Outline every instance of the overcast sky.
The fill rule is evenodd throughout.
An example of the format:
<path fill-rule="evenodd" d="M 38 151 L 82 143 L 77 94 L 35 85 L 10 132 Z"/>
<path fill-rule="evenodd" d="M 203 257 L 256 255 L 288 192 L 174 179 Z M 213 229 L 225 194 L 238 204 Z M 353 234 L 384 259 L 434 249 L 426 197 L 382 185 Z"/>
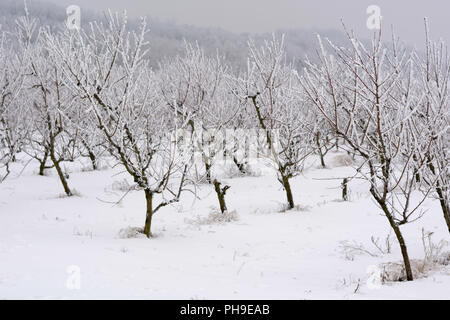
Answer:
<path fill-rule="evenodd" d="M 370 34 L 366 26 L 366 21 L 368 17 L 366 10 L 368 6 L 374 4 L 380 6 L 384 26 L 389 28 L 393 24 L 397 33 L 405 41 L 413 45 L 423 43 L 423 19 L 426 15 L 429 19 L 433 38 L 443 37 L 449 44 L 450 36 L 450 0 L 444 0 L 340 0 L 194 0 L 46 0 L 63 5 L 76 4 L 82 8 L 88 8 L 100 11 L 109 8 L 116 10 L 127 9 L 129 15 L 134 17 L 144 15 L 166 19 L 179 23 L 201 26 L 218 27 L 235 32 L 266 32 L 281 28 L 322 28 L 341 29 L 341 17 L 347 25 L 357 31 L 360 36 L 366 37 Z"/>

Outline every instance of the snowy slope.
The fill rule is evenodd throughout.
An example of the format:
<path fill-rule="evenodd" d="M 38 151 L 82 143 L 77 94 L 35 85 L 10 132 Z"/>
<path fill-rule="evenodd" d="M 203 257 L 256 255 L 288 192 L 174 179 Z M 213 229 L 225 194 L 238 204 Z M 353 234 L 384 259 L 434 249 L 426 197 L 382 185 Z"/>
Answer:
<path fill-rule="evenodd" d="M 180 203 L 161 209 L 155 216 L 152 227 L 156 237 L 152 239 L 140 238 L 122 239 L 117 236 L 120 228 L 140 227 L 144 224 L 145 207 L 144 194 L 138 191 L 131 192 L 117 205 L 113 205 L 123 194 L 117 186 L 128 177 L 117 168 L 94 172 L 82 171 L 79 163 L 66 165 L 71 172 L 69 182 L 81 195 L 69 198 L 61 196 L 62 190 L 54 171 L 43 177 L 36 175 L 37 164 L 31 162 L 21 173 L 22 165 L 16 164 L 13 173 L 0 187 L 0 299 L 98 299 L 103 298 L 148 299 L 444 299 L 450 298 L 450 270 L 448 266 L 430 273 L 428 277 L 409 282 L 384 284 L 380 289 L 372 289 L 366 284 L 368 267 L 383 262 L 401 261 L 401 255 L 394 241 L 392 254 L 381 255 L 371 242 L 371 236 L 384 240 L 389 231 L 387 221 L 372 201 L 363 182 L 355 180 L 350 183 L 351 202 L 340 202 L 340 181 L 319 179 L 346 176 L 353 172 L 350 166 L 319 170 L 315 164 L 291 182 L 295 199 L 300 208 L 296 211 L 280 212 L 286 197 L 273 173 L 266 169 L 262 176 L 229 178 L 225 181 L 232 186 L 226 197 L 229 210 L 236 210 L 239 220 L 225 223 L 201 225 L 201 217 L 207 217 L 218 204 L 211 185 L 201 185 L 198 192 L 201 199 L 194 201 L 190 194 L 184 194 Z M 450 240 L 437 202 L 431 200 L 424 205 L 428 210 L 423 219 L 403 227 L 411 259 L 422 259 L 424 255 L 420 236 L 422 227 L 433 232 L 434 241 Z M 66 268 L 72 265 L 80 267 L 81 289 L 69 289 L 66 285 L 69 275 Z M 344 254 L 343 241 L 361 244 L 373 254 Z"/>

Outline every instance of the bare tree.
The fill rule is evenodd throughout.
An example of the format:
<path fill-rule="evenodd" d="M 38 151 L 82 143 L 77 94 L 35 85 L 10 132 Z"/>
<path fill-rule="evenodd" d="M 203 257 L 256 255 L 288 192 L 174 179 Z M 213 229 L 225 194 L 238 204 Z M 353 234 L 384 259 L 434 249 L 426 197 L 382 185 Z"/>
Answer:
<path fill-rule="evenodd" d="M 314 115 L 315 119 L 313 120 L 316 122 L 314 136 L 314 142 L 316 150 L 320 160 L 321 167 L 326 169 L 325 157 L 328 153 L 331 150 L 335 147 L 336 143 L 335 138 L 332 131 L 327 124 L 326 121 L 320 113 L 316 112 Z"/>
<path fill-rule="evenodd" d="M 220 179 L 212 172 L 215 162 L 222 159 L 223 149 L 224 129 L 234 119 L 239 107 L 229 99 L 233 97 L 229 92 L 224 80 L 227 72 L 223 57 L 218 55 L 211 57 L 206 55 L 199 46 L 186 43 L 185 56 L 179 56 L 162 64 L 160 70 L 160 89 L 165 101 L 171 110 L 177 110 L 177 115 L 181 121 L 189 123 L 190 131 L 186 137 L 191 145 L 191 161 L 196 162 L 195 152 L 199 154 L 204 168 L 204 176 L 207 182 L 214 185 L 222 212 L 226 211 L 225 194 L 229 186 L 221 187 Z"/>
<path fill-rule="evenodd" d="M 148 49 L 147 44 L 144 40 L 147 30 L 145 19 L 143 19 L 139 32 L 128 32 L 126 28 L 127 17 L 109 13 L 106 26 L 98 23 L 92 23 L 89 33 L 67 31 L 57 38 L 48 33 L 48 43 L 60 62 L 60 67 L 65 73 L 67 83 L 77 95 L 85 100 L 86 110 L 107 141 L 110 153 L 133 179 L 137 186 L 144 191 L 147 206 L 144 232 L 147 237 L 152 237 L 151 229 L 152 217 L 159 209 L 179 200 L 180 195 L 187 183 L 185 161 L 177 152 L 177 131 L 186 129 L 187 122 L 179 121 L 176 112 L 168 109 L 158 92 L 154 73 L 148 68 L 148 61 L 144 59 Z M 155 202 L 157 194 L 163 199 L 156 205 Z"/>
<path fill-rule="evenodd" d="M 349 34 L 350 48 L 338 47 L 329 42 L 335 53 L 335 57 L 328 54 L 320 38 L 319 66 L 309 62 L 304 74 L 299 80 L 310 100 L 322 114 L 336 134 L 345 141 L 346 147 L 362 159 L 362 165 L 357 168 L 358 172 L 370 185 L 370 194 L 382 210 L 397 238 L 403 258 L 407 280 L 413 280 L 412 272 L 406 244 L 401 231 L 400 226 L 421 217 L 423 213 L 420 208 L 428 192 L 420 197 L 414 195 L 417 188 L 416 174 L 424 167 L 425 161 L 414 161 L 419 145 L 431 145 L 429 140 L 424 143 L 422 138 L 415 129 L 414 117 L 422 98 L 412 77 L 414 68 L 412 56 L 404 49 L 399 48 L 397 39 L 393 36 L 392 50 L 382 45 L 381 30 L 374 37 L 370 47 L 366 48 L 353 34 Z"/>
<path fill-rule="evenodd" d="M 415 157 L 415 161 L 421 161 L 425 156 L 426 166 L 422 174 L 418 178 L 424 185 L 424 192 L 426 193 L 430 187 L 434 188 L 435 193 L 439 201 L 444 218 L 450 233 L 450 109 L 449 111 L 450 93 L 449 85 L 450 77 L 450 59 L 447 52 L 447 48 L 443 40 L 437 43 L 430 41 L 427 23 L 425 19 L 426 41 L 426 54 L 424 58 L 416 56 L 417 65 L 420 66 L 421 84 L 421 89 L 425 96 L 422 107 L 416 116 L 417 130 L 420 134 L 429 139 L 422 139 L 422 144 L 420 149 Z M 427 142 L 431 138 L 431 145 Z"/>
<path fill-rule="evenodd" d="M 9 163 L 16 161 L 16 155 L 22 148 L 23 142 L 28 132 L 28 122 L 24 112 L 23 103 L 23 85 L 26 69 L 26 56 L 29 43 L 35 27 L 34 21 L 29 21 L 28 15 L 18 20 L 15 34 L 8 34 L 4 32 L 0 34 L 0 164 L 5 167 L 6 174 L 0 177 L 0 182 L 4 180 L 10 173 Z M 23 45 L 15 48 L 12 43 L 15 37 L 19 38 Z"/>
<path fill-rule="evenodd" d="M 73 193 L 68 184 L 68 175 L 63 169 L 61 165 L 63 161 L 72 159 L 71 152 L 74 143 L 69 136 L 65 134 L 65 128 L 67 121 L 64 115 L 69 112 L 70 108 L 75 108 L 70 90 L 67 88 L 62 79 L 63 75 L 57 63 L 56 58 L 52 53 L 46 49 L 46 44 L 45 33 L 48 32 L 41 28 L 34 43 L 30 45 L 28 54 L 29 64 L 28 62 L 30 76 L 26 80 L 26 84 L 29 95 L 28 116 L 33 119 L 33 130 L 30 136 L 30 141 L 29 146 L 37 153 L 42 152 L 42 156 L 35 155 L 36 158 L 41 159 L 41 169 L 44 165 L 48 156 L 56 171 L 67 196 L 72 196 Z M 32 155 L 32 151 L 27 153 Z"/>
<path fill-rule="evenodd" d="M 286 64 L 284 50 L 284 37 L 279 40 L 274 37 L 270 42 L 266 42 L 263 47 L 257 48 L 253 41 L 249 42 L 250 55 L 247 75 L 243 78 L 237 79 L 235 85 L 238 89 L 233 91 L 241 98 L 248 102 L 254 125 L 260 128 L 264 133 L 264 138 L 270 152 L 269 158 L 277 172 L 279 181 L 285 190 L 289 210 L 295 207 L 293 195 L 290 184 L 290 179 L 296 175 L 302 170 L 304 161 L 313 151 L 312 145 L 313 141 L 312 136 L 315 130 L 312 113 L 303 96 L 296 87 L 295 74 L 291 65 Z"/>
<path fill-rule="evenodd" d="M 82 105 L 87 102 L 80 97 L 76 97 L 77 101 L 76 103 L 78 107 L 71 110 L 71 113 L 66 115 L 69 121 L 65 131 L 71 138 L 76 148 L 77 157 L 78 156 L 89 159 L 92 171 L 100 169 L 100 161 L 107 152 L 108 150 L 108 145 L 102 133 L 95 124 L 86 112 L 87 107 Z"/>

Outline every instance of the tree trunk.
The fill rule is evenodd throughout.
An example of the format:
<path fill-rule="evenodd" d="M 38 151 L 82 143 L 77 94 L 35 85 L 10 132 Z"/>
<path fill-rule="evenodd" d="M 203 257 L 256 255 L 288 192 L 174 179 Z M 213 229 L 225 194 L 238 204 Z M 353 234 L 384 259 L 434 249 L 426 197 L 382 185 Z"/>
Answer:
<path fill-rule="evenodd" d="M 324 155 L 322 151 L 322 149 L 320 145 L 320 132 L 317 132 L 316 135 L 316 143 L 318 150 L 318 151 L 320 158 L 322 168 L 324 168 L 326 167 L 324 159 Z"/>
<path fill-rule="evenodd" d="M 289 178 L 283 175 L 282 176 L 282 183 L 284 188 L 286 192 L 287 200 L 289 209 L 293 209 L 295 207 L 292 193 L 290 185 Z"/>
<path fill-rule="evenodd" d="M 449 205 L 446 201 L 443 196 L 442 188 L 438 185 L 436 188 L 436 193 L 438 194 L 441 207 L 448 229 L 448 230 L 450 234 L 450 210 Z"/>
<path fill-rule="evenodd" d="M 52 159 L 55 157 L 51 157 L 54 164 L 54 166 L 57 172 L 64 189 L 65 192 L 67 196 L 71 196 L 73 195 L 69 187 L 65 176 L 60 166 L 58 161 L 55 160 L 57 159 Z"/>
<path fill-rule="evenodd" d="M 342 197 L 343 201 L 348 201 L 348 178 L 344 178 L 342 184 Z"/>
<path fill-rule="evenodd" d="M 319 152 L 321 164 L 322 168 L 326 168 L 325 161 L 324 162 L 324 157 L 321 151 Z"/>
<path fill-rule="evenodd" d="M 225 197 L 226 191 L 231 187 L 227 186 L 226 186 L 222 188 L 220 187 L 221 183 L 215 179 L 214 179 L 213 183 L 215 188 L 216 193 L 218 197 L 221 213 L 225 213 L 227 210 L 226 204 L 225 201 Z"/>
<path fill-rule="evenodd" d="M 40 162 L 39 173 L 40 176 L 44 176 L 44 172 L 46 168 L 46 163 L 48 156 L 48 151 L 46 150 L 44 154 L 43 159 L 38 162 Z"/>
<path fill-rule="evenodd" d="M 371 189 L 372 194 L 381 207 L 385 215 L 388 220 L 390 225 L 394 232 L 398 241 L 401 251 L 403 259 L 406 275 L 408 281 L 413 281 L 413 276 L 411 266 L 408 254 L 407 249 L 406 243 L 403 237 L 399 226 L 397 225 L 383 200 L 376 197 Z"/>
<path fill-rule="evenodd" d="M 395 227 L 393 227 L 394 231 L 395 234 L 399 243 L 404 263 L 407 278 L 408 282 L 413 280 L 413 276 L 410 263 L 409 256 L 408 257 L 407 247 L 401 232 L 399 226 L 395 225 L 395 223 L 394 222 Z"/>
<path fill-rule="evenodd" d="M 450 234 L 450 209 L 449 205 L 445 199 L 443 194 L 441 185 L 437 179 L 436 183 L 435 190 L 439 198 L 440 203 L 444 218 L 448 227 L 449 232 Z M 436 171 L 430 157 L 428 157 L 429 162 L 428 166 L 433 175 L 435 175 Z"/>
<path fill-rule="evenodd" d="M 207 162 L 209 161 L 204 161 L 206 174 L 206 179 L 209 184 L 211 184 L 211 165 Z"/>
<path fill-rule="evenodd" d="M 421 182 L 421 178 L 419 172 L 419 170 L 415 170 L 416 172 L 415 177 L 416 183 L 420 183 Z M 413 155 L 413 159 L 415 162 L 419 162 L 418 161 L 416 154 Z"/>
<path fill-rule="evenodd" d="M 0 175 L 0 183 L 4 181 L 10 173 L 9 161 L 8 163 L 8 160 L 4 166 L 6 171 L 6 173 L 2 178 Z"/>
<path fill-rule="evenodd" d="M 98 169 L 97 168 L 96 158 L 93 152 L 89 150 L 88 153 L 89 157 L 91 161 L 92 167 L 94 171 Z"/>
<path fill-rule="evenodd" d="M 54 153 L 53 147 L 50 147 L 49 154 L 55 168 L 57 172 L 64 189 L 65 192 L 67 196 L 71 196 L 73 195 L 69 187 L 65 176 L 60 166 L 60 161 L 57 160 Z"/>
<path fill-rule="evenodd" d="M 151 227 L 153 212 L 153 208 L 152 203 L 153 193 L 149 190 L 144 190 L 146 199 L 146 217 L 144 229 L 144 234 L 149 238 L 152 236 L 151 231 Z"/>
<path fill-rule="evenodd" d="M 0 124 L 1 122 L 4 128 L 5 128 L 4 133 L 5 131 L 5 139 L 8 150 L 9 148 L 10 160 L 12 162 L 16 162 L 16 151 L 13 142 L 12 144 L 12 140 L 10 130 L 4 118 L 0 118 Z"/>
<path fill-rule="evenodd" d="M 11 155 L 11 162 L 16 162 L 17 160 L 15 152 L 14 153 L 14 148 L 12 148 L 10 152 L 12 152 Z"/>
<path fill-rule="evenodd" d="M 233 156 L 233 161 L 239 170 L 242 174 L 246 174 L 246 170 L 244 169 L 245 165 L 244 163 L 239 162 L 237 158 L 235 157 L 237 156 Z"/>
<path fill-rule="evenodd" d="M 97 170 L 97 165 L 96 160 L 97 160 L 95 155 L 92 151 L 88 144 L 85 140 L 81 138 L 82 139 L 80 139 L 83 145 L 86 149 L 88 153 L 88 156 L 91 162 L 93 170 Z"/>

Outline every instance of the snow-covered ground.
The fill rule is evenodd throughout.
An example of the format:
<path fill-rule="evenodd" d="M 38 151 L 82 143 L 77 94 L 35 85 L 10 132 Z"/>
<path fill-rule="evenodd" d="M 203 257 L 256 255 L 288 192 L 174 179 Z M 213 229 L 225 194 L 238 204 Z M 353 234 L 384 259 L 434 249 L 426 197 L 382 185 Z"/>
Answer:
<path fill-rule="evenodd" d="M 318 168 L 316 164 L 291 181 L 295 199 L 300 208 L 296 211 L 280 212 L 286 197 L 273 173 L 266 169 L 261 176 L 226 178 L 231 187 L 226 196 L 228 208 L 236 211 L 239 220 L 223 223 L 201 224 L 217 205 L 216 195 L 210 185 L 201 185 L 198 191 L 201 200 L 193 201 L 192 195 L 184 194 L 180 203 L 161 209 L 154 217 L 152 228 L 155 238 L 119 238 L 118 233 L 122 228 L 143 226 L 145 211 L 144 194 L 139 191 L 130 192 L 117 206 L 111 203 L 121 198 L 123 179 L 129 178 L 117 168 L 93 172 L 81 170 L 81 164 L 66 164 L 71 171 L 69 183 L 80 195 L 69 198 L 64 197 L 56 173 L 50 170 L 47 176 L 37 176 L 37 164 L 31 163 L 21 172 L 23 165 L 14 165 L 14 172 L 0 187 L 0 299 L 63 299 L 121 298 L 130 299 L 450 299 L 450 266 L 444 267 L 412 282 L 395 282 L 374 288 L 366 283 L 369 276 L 368 267 L 385 262 L 396 262 L 402 259 L 397 244 L 393 243 L 392 254 L 381 254 L 371 241 L 372 236 L 383 242 L 390 231 L 387 221 L 370 198 L 363 180 L 353 180 L 350 185 L 350 202 L 340 202 L 340 181 L 320 179 L 346 176 L 353 172 L 350 167 Z M 422 259 L 424 254 L 421 238 L 422 227 L 433 233 L 433 241 L 450 240 L 437 202 L 429 200 L 424 206 L 428 210 L 423 219 L 403 227 L 411 259 Z M 68 287 L 67 282 L 74 277 L 68 274 L 68 266 L 78 266 L 80 273 L 80 289 Z M 351 246 L 361 246 L 372 254 L 349 253 L 344 241 Z M 336 154 L 330 154 L 328 159 L 331 163 Z"/>

